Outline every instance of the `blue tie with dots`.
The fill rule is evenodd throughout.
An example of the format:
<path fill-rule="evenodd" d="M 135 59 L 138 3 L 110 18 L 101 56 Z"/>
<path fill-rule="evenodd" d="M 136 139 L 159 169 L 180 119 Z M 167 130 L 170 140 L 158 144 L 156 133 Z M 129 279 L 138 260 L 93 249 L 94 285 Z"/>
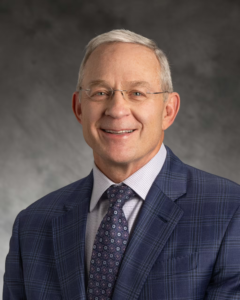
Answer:
<path fill-rule="evenodd" d="M 124 184 L 119 186 L 113 185 L 107 190 L 107 196 L 110 203 L 108 211 L 100 225 L 95 238 L 90 265 L 90 270 L 87 294 L 89 300 L 110 300 L 112 296 L 115 282 L 117 277 L 119 268 L 127 245 L 129 235 L 128 228 L 128 224 L 122 208 L 126 201 L 135 197 L 134 191 L 129 187 Z"/>

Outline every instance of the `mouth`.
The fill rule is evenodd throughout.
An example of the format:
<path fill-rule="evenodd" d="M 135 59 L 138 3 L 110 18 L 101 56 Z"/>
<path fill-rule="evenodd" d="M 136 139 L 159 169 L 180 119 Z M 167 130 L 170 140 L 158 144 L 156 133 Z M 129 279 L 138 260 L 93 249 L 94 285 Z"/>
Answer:
<path fill-rule="evenodd" d="M 107 133 L 121 135 L 122 134 L 131 133 L 135 131 L 136 130 L 110 130 L 102 129 L 103 131 Z"/>

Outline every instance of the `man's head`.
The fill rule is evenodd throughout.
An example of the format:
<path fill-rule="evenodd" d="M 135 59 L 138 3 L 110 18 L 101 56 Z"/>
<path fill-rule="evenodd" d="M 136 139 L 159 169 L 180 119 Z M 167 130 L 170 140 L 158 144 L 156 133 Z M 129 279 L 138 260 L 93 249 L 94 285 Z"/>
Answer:
<path fill-rule="evenodd" d="M 77 87 L 77 92 L 81 86 L 84 74 L 84 68 L 87 61 L 91 54 L 96 48 L 102 44 L 109 43 L 114 43 L 118 42 L 127 43 L 132 43 L 142 45 L 147 47 L 152 50 L 155 54 L 158 60 L 161 67 L 161 71 L 159 75 L 161 84 L 161 90 L 166 91 L 173 92 L 173 87 L 172 83 L 170 67 L 166 56 L 162 50 L 158 48 L 157 44 L 154 41 L 135 33 L 128 30 L 112 30 L 112 31 L 99 35 L 91 40 L 86 47 L 86 51 L 80 67 L 78 80 Z"/>
<path fill-rule="evenodd" d="M 94 40 L 88 44 L 93 48 L 85 59 L 81 66 L 78 90 L 73 96 L 73 110 L 78 120 L 82 124 L 84 137 L 89 146 L 93 149 L 95 164 L 116 183 L 120 177 L 124 179 L 124 174 L 114 179 L 112 173 L 123 172 L 127 177 L 136 171 L 149 161 L 159 150 L 164 137 L 164 131 L 173 123 L 179 108 L 179 96 L 171 90 L 159 95 L 154 93 L 166 92 L 166 87 L 172 88 L 170 72 L 168 72 L 170 80 L 162 82 L 162 64 L 160 64 L 155 50 L 140 43 L 116 41 L 112 42 L 106 41 L 94 46 Z M 167 94 L 165 102 L 163 95 Z M 164 62 L 168 62 L 164 55 Z M 110 93 L 111 89 L 116 91 Z M 140 37 L 144 40 L 150 40 Z M 79 92 L 81 101 L 79 101 Z"/>

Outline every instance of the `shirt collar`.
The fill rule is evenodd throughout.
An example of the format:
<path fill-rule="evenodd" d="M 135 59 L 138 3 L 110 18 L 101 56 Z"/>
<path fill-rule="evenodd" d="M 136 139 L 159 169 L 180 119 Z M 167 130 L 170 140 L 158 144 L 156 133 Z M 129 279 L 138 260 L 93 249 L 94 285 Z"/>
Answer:
<path fill-rule="evenodd" d="M 146 164 L 141 168 L 126 179 L 123 182 L 131 188 L 140 196 L 143 201 L 146 197 L 156 177 L 161 170 L 166 158 L 167 151 L 163 143 L 160 149 L 156 155 Z M 94 163 L 93 170 L 93 177 L 94 179 L 93 188 L 90 205 L 90 213 L 94 209 L 103 193 L 112 185 L 117 183 L 113 182 L 100 171 Z"/>

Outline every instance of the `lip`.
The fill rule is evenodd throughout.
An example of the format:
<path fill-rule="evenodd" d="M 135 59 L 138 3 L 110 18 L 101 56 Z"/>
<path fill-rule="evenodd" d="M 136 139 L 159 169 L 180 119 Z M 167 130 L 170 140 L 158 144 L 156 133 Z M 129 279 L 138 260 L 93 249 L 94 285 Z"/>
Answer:
<path fill-rule="evenodd" d="M 102 131 L 107 132 L 113 134 L 117 133 L 116 134 L 126 133 L 130 133 L 136 130 L 134 129 L 111 129 L 101 128 Z"/>
<path fill-rule="evenodd" d="M 127 128 L 121 129 L 112 129 L 100 128 L 100 132 L 106 137 L 112 139 L 110 138 L 116 139 L 120 139 L 129 137 L 135 133 L 136 131 L 136 129 L 131 129 Z M 110 131 L 112 132 L 107 132 L 104 130 Z M 119 133 L 123 131 L 127 131 L 122 133 Z M 133 131 L 131 132 L 126 132 L 128 131 Z M 115 132 L 117 133 L 114 133 Z"/>

